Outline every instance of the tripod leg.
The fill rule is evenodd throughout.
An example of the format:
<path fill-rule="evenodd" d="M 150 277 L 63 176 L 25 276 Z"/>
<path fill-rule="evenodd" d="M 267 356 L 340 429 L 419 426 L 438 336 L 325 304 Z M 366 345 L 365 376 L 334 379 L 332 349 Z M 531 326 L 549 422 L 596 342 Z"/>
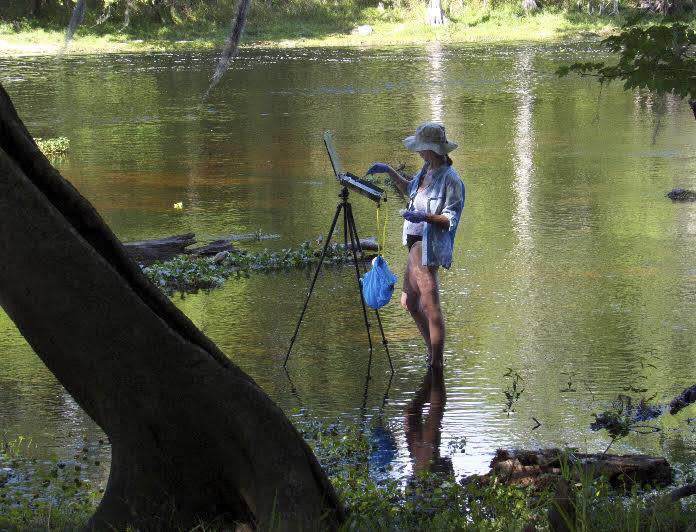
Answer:
<path fill-rule="evenodd" d="M 364 425 L 365 418 L 366 416 L 368 395 L 369 389 L 369 385 L 371 378 L 372 350 L 369 354 L 367 373 L 364 387 L 363 398 L 360 410 L 361 416 L 362 425 Z"/>
<path fill-rule="evenodd" d="M 388 342 L 385 335 L 379 312 L 376 309 L 375 311 L 381 336 L 383 345 L 385 350 L 390 367 L 391 372 L 393 375 L 394 371 L 393 364 L 391 358 L 388 347 Z M 351 228 L 361 254 L 362 254 L 362 249 L 360 246 L 357 231 L 352 214 L 352 206 L 349 204 L 347 209 L 348 215 L 353 222 Z"/>
<path fill-rule="evenodd" d="M 344 241 L 344 249 L 347 249 L 348 243 L 348 228 L 347 217 L 348 209 L 343 208 L 344 215 L 343 219 Z"/>
<path fill-rule="evenodd" d="M 369 348 L 371 352 L 373 348 L 372 345 L 370 330 L 365 301 L 362 292 L 362 288 L 360 270 L 358 262 L 357 253 L 356 249 L 360 248 L 359 241 L 356 240 L 355 222 L 352 213 L 351 205 L 348 203 L 346 206 L 347 214 L 348 230 L 351 242 L 351 248 L 356 275 L 362 307 L 368 338 Z"/>
<path fill-rule="evenodd" d="M 343 206 L 340 202 L 337 206 L 335 214 L 318 264 L 316 269 L 307 294 L 304 305 L 302 310 L 293 335 L 291 339 L 290 345 L 286 354 L 283 366 L 286 366 L 293 346 L 297 336 L 312 293 L 326 254 L 329 245 L 340 213 Z"/>

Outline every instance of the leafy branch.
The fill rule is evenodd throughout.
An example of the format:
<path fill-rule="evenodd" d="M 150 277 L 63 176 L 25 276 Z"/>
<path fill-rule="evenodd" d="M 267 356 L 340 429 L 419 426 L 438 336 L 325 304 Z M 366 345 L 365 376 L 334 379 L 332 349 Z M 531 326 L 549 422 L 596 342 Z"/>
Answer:
<path fill-rule="evenodd" d="M 645 28 L 635 27 L 624 30 L 620 33 L 604 39 L 602 43 L 608 50 L 618 55 L 618 64 L 608 65 L 603 62 L 582 62 L 563 66 L 557 69 L 556 73 L 560 78 L 573 73 L 580 75 L 596 77 L 599 82 L 623 81 L 623 90 L 638 89 L 647 89 L 659 95 L 672 94 L 688 99 L 696 119 L 696 32 L 684 24 L 676 23 L 669 25 L 655 25 Z"/>

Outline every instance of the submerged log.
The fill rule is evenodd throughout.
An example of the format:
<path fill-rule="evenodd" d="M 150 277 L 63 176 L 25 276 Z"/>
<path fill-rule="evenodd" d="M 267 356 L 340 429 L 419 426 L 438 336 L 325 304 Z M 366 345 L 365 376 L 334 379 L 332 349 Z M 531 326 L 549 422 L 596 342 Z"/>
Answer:
<path fill-rule="evenodd" d="M 194 233 L 186 233 L 188 234 L 176 235 L 158 239 L 128 242 L 124 242 L 123 245 L 128 253 L 136 262 L 147 265 L 157 261 L 161 261 L 168 260 L 176 256 L 184 253 L 185 248 L 196 242 Z"/>
<path fill-rule="evenodd" d="M 499 449 L 491 462 L 491 472 L 483 478 L 494 476 L 500 481 L 513 485 L 543 487 L 555 484 L 561 475 L 562 467 L 567 464 L 572 475 L 578 476 L 581 472 L 594 478 L 605 477 L 613 487 L 627 489 L 634 485 L 666 486 L 672 482 L 672 468 L 665 458 L 642 455 L 615 455 L 578 453 L 555 448 L 532 451 L 526 450 L 507 450 Z"/>

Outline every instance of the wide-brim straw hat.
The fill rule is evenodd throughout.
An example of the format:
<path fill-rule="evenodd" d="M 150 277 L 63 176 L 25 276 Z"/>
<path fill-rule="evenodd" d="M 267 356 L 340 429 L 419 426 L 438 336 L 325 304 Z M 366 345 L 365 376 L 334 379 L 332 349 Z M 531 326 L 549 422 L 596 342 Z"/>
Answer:
<path fill-rule="evenodd" d="M 404 146 L 411 151 L 417 152 L 430 150 L 441 155 L 445 155 L 454 150 L 459 146 L 455 143 L 447 141 L 444 125 L 429 122 L 421 125 L 416 129 L 415 135 L 407 137 L 403 141 Z"/>

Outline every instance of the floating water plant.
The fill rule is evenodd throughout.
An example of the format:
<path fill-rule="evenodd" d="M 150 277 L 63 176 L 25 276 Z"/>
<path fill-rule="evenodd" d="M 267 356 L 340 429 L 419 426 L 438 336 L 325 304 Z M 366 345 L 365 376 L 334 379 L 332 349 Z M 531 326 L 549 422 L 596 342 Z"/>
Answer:
<path fill-rule="evenodd" d="M 70 142 L 68 138 L 64 137 L 59 137 L 50 139 L 34 138 L 40 150 L 47 156 L 63 155 L 68 151 Z"/>
<path fill-rule="evenodd" d="M 250 272 L 266 272 L 287 270 L 307 267 L 318 263 L 323 248 L 314 246 L 307 241 L 298 247 L 276 251 L 263 250 L 259 252 L 251 252 L 235 251 L 230 253 L 223 259 L 216 262 L 213 258 L 182 255 L 165 262 L 158 262 L 142 268 L 143 272 L 152 282 L 169 295 L 178 292 L 184 294 L 221 287 L 230 276 L 248 276 Z M 340 243 L 328 247 L 325 262 L 334 264 L 348 261 L 353 256 Z"/>
<path fill-rule="evenodd" d="M 519 373 L 511 368 L 507 368 L 507 372 L 503 376 L 504 378 L 509 379 L 507 387 L 503 392 L 506 399 L 504 410 L 509 416 L 510 412 L 515 412 L 515 407 L 524 391 L 524 379 Z"/>
<path fill-rule="evenodd" d="M 595 420 L 590 426 L 592 431 L 606 430 L 612 440 L 604 452 L 606 453 L 615 441 L 625 437 L 632 432 L 644 434 L 658 432 L 660 428 L 644 424 L 644 422 L 654 419 L 662 414 L 665 409 L 658 406 L 649 404 L 648 400 L 642 399 L 635 401 L 629 396 L 620 394 L 609 409 L 594 415 Z"/>

